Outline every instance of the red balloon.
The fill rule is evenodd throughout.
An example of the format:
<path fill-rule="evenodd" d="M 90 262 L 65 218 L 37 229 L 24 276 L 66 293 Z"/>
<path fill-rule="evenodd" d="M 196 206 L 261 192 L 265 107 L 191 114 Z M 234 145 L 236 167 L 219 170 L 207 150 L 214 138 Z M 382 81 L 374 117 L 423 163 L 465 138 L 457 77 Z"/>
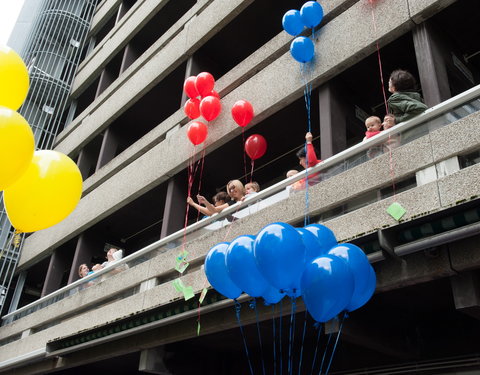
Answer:
<path fill-rule="evenodd" d="M 195 98 L 199 96 L 199 94 L 195 85 L 196 79 L 196 77 L 195 76 L 191 76 L 186 79 L 184 83 L 184 90 L 186 94 L 189 98 Z"/>
<path fill-rule="evenodd" d="M 217 98 L 213 96 L 206 96 L 200 103 L 200 111 L 202 115 L 207 121 L 211 121 L 215 119 L 220 114 L 221 110 L 221 106 L 220 99 Z"/>
<path fill-rule="evenodd" d="M 195 145 L 197 145 L 205 141 L 206 138 L 208 134 L 208 130 L 207 125 L 199 121 L 193 121 L 189 126 L 187 131 L 187 135 L 190 141 Z"/>
<path fill-rule="evenodd" d="M 239 100 L 232 106 L 231 113 L 234 120 L 239 126 L 244 127 L 249 124 L 252 119 L 254 115 L 253 107 L 249 101 L 243 100 Z"/>
<path fill-rule="evenodd" d="M 212 96 L 216 97 L 216 98 L 220 99 L 220 97 L 217 91 L 213 90 L 212 91 L 205 96 L 205 97 Z"/>
<path fill-rule="evenodd" d="M 245 150 L 248 156 L 253 160 L 255 160 L 261 157 L 265 154 L 267 147 L 267 143 L 264 137 L 258 134 L 254 134 L 247 138 L 245 145 Z"/>
<path fill-rule="evenodd" d="M 187 100 L 184 106 L 184 111 L 187 116 L 191 119 L 195 119 L 199 117 L 200 115 L 200 100 L 196 98 L 192 98 L 192 99 Z"/>
<path fill-rule="evenodd" d="M 203 73 L 198 74 L 195 80 L 195 85 L 196 89 L 201 96 L 204 97 L 206 96 L 213 90 L 215 82 L 214 78 L 210 73 L 206 72 L 201 72 Z"/>

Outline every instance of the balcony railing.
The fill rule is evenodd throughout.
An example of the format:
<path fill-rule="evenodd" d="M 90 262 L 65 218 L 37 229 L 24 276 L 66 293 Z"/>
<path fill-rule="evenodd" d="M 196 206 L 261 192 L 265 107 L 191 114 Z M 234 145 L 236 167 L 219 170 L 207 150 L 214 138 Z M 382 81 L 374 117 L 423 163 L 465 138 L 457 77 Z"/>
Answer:
<path fill-rule="evenodd" d="M 480 110 L 480 85 L 429 109 L 424 113 L 406 122 L 395 126 L 364 142 L 360 143 L 329 158 L 314 167 L 293 176 L 263 190 L 242 202 L 229 207 L 218 214 L 199 221 L 162 239 L 151 244 L 101 270 L 74 282 L 36 301 L 2 317 L 3 324 L 7 324 L 37 311 L 89 287 L 99 284 L 110 275 L 115 274 L 149 260 L 161 253 L 166 252 L 181 245 L 184 241 L 188 242 L 205 234 L 227 226 L 237 219 L 246 217 L 286 199 L 292 194 L 298 194 L 287 189 L 287 187 L 300 180 L 317 172 L 321 172 L 321 182 L 379 156 L 383 153 L 389 152 L 389 148 L 404 145 L 429 133 Z M 383 259 L 381 252 L 368 254 L 371 263 Z"/>

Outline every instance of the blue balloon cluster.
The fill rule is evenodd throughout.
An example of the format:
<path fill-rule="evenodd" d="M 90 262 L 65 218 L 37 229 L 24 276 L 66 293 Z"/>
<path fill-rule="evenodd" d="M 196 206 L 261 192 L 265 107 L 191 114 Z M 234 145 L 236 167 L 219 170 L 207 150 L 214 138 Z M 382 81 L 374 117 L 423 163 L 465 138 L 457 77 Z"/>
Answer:
<path fill-rule="evenodd" d="M 268 305 L 278 303 L 285 295 L 295 298 L 302 296 L 307 309 L 314 319 L 319 322 L 326 322 L 343 311 L 353 311 L 364 305 L 373 295 L 376 285 L 376 275 L 366 256 L 360 248 L 352 244 L 338 244 L 332 230 L 320 224 L 307 225 L 303 228 L 295 228 L 288 224 L 279 222 L 267 225 L 256 236 L 244 235 L 238 237 L 229 243 L 220 243 L 211 248 L 205 260 L 205 273 L 210 284 L 219 292 L 228 298 L 236 299 L 243 291 L 253 297 L 262 297 Z"/>
<path fill-rule="evenodd" d="M 285 31 L 292 36 L 296 36 L 303 32 L 304 28 L 313 28 L 320 24 L 323 18 L 323 9 L 321 5 L 315 1 L 308 1 L 302 6 L 300 11 L 296 10 L 290 10 L 285 13 L 282 19 L 282 24 Z M 314 45 L 311 39 L 302 36 L 294 39 L 290 46 L 290 51 L 294 59 L 302 63 L 306 63 L 312 59 L 314 55 Z"/>

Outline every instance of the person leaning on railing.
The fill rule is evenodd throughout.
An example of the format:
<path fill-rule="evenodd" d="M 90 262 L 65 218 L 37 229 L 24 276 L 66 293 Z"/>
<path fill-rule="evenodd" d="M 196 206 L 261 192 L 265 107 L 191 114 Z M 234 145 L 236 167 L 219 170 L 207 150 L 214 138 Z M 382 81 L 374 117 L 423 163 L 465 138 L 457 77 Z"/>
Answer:
<path fill-rule="evenodd" d="M 298 150 L 296 154 L 299 160 L 299 164 L 305 169 L 312 167 L 316 165 L 323 160 L 317 159 L 317 154 L 315 149 L 312 143 L 313 137 L 312 132 L 307 132 L 305 136 L 306 141 L 306 145 Z M 304 189 L 306 185 L 307 177 L 309 185 L 313 185 L 320 182 L 320 172 L 316 172 L 303 179 L 298 181 L 292 185 L 291 190 L 296 191 Z"/>

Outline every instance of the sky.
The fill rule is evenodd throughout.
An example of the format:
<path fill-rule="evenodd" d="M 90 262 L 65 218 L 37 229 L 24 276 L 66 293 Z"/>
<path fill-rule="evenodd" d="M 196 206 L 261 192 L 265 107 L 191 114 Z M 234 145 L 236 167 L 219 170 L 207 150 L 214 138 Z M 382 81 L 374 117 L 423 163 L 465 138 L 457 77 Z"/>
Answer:
<path fill-rule="evenodd" d="M 0 45 L 6 45 L 12 30 L 14 26 L 24 2 L 24 0 L 0 0 Z"/>

